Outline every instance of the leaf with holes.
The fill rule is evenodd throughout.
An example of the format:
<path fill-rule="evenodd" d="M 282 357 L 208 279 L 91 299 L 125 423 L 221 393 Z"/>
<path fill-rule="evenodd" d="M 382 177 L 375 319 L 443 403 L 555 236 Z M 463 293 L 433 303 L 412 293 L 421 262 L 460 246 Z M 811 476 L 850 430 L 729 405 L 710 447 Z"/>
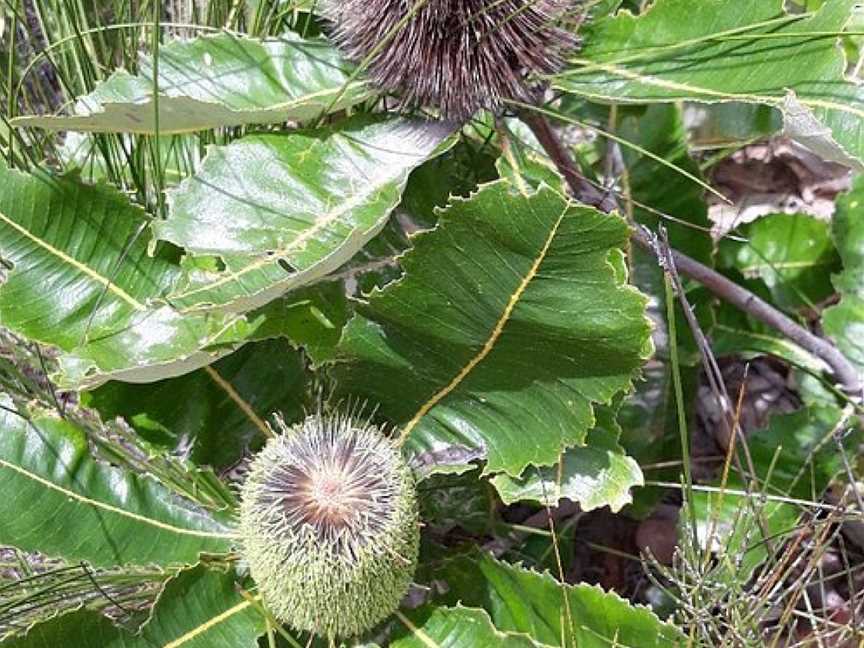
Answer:
<path fill-rule="evenodd" d="M 55 177 L 29 175 L 0 166 L 0 255 L 12 267 L 0 289 L 0 324 L 29 339 L 61 349 L 60 372 L 56 379 L 62 387 L 92 388 L 110 379 L 144 382 L 179 375 L 211 363 L 227 350 L 233 349 L 254 332 L 254 326 L 241 316 L 213 314 L 184 316 L 163 302 L 163 297 L 183 274 L 167 249 L 148 256 L 147 216 L 120 192 L 105 185 L 86 185 L 73 176 Z"/>
<path fill-rule="evenodd" d="M 439 151 L 453 130 L 448 124 L 391 118 L 359 117 L 337 126 L 285 135 L 267 134 L 248 136 L 225 147 L 212 148 L 200 171 L 170 193 L 171 218 L 152 224 L 155 236 L 185 248 L 188 254 L 203 257 L 219 257 L 224 267 L 216 271 L 190 268 L 188 276 L 170 296 L 171 303 L 181 309 L 217 309 L 241 312 L 260 307 L 291 289 L 295 289 L 338 269 L 380 231 L 393 209 L 397 206 L 411 170 Z"/>
<path fill-rule="evenodd" d="M 226 34 L 205 36 L 186 41 L 176 40 L 159 47 L 158 101 L 154 100 L 153 62 L 151 57 L 142 57 L 138 76 L 119 70 L 76 104 L 75 114 L 67 116 L 27 116 L 15 118 L 12 124 L 59 130 L 153 134 L 183 133 L 221 127 L 275 122 L 312 120 L 331 112 L 338 112 L 366 98 L 368 93 L 363 84 L 351 79 L 350 67 L 332 47 L 323 40 L 304 40 L 287 31 L 282 38 L 261 40 Z"/>
<path fill-rule="evenodd" d="M 627 243 L 628 228 L 621 219 L 572 202 L 546 185 L 533 194 L 516 194 L 506 180 L 484 185 L 471 199 L 455 199 L 433 231 L 414 237 L 414 248 L 401 259 L 405 277 L 382 291 L 373 291 L 367 303 L 357 305 L 357 314 L 346 326 L 333 370 L 342 391 L 380 406 L 380 412 L 400 427 L 404 445 L 415 462 L 425 463 L 428 456 L 440 456 L 439 470 L 452 461 L 465 466 L 464 458 L 486 457 L 486 471 L 519 476 L 527 465 L 554 465 L 563 449 L 585 444 L 587 431 L 595 424 L 592 403 L 608 403 L 615 394 L 626 388 L 651 349 L 644 297 L 626 284 L 620 249 Z"/>

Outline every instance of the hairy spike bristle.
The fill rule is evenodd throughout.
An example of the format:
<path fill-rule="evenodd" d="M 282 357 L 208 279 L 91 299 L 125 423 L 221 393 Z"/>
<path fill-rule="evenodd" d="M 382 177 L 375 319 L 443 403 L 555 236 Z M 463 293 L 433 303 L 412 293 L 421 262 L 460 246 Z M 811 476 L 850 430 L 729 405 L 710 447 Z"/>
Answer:
<path fill-rule="evenodd" d="M 277 618 L 295 628 L 327 637 L 349 637 L 368 630 L 395 610 L 410 584 L 416 564 L 419 544 L 419 523 L 413 477 L 395 445 L 376 427 L 343 415 L 314 415 L 271 440 L 252 462 L 251 470 L 241 490 L 240 525 L 242 551 L 265 604 Z"/>
<path fill-rule="evenodd" d="M 573 0 L 328 0 L 329 14 L 334 24 L 333 34 L 336 42 L 351 60 L 367 63 L 366 74 L 380 89 L 399 95 L 404 106 L 429 106 L 437 108 L 443 118 L 464 121 L 482 108 L 497 110 L 508 101 L 532 102 L 537 99 L 536 76 L 557 72 L 562 66 L 564 52 L 575 44 L 574 36 L 556 25 Z"/>

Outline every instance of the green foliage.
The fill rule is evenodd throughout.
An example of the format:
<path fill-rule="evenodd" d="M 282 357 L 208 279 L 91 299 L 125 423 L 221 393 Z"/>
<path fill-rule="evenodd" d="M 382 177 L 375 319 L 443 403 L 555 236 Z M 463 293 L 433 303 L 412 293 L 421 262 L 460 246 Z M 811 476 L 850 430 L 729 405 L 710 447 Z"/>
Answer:
<path fill-rule="evenodd" d="M 95 566 L 136 565 L 156 564 L 164 566 L 195 563 L 201 553 L 225 553 L 231 548 L 233 538 L 229 516 L 205 510 L 180 498 L 147 476 L 138 476 L 101 464 L 89 455 L 87 439 L 82 430 L 50 414 L 38 414 L 29 419 L 7 410 L 0 410 L 0 483 L 5 491 L 16 495 L 2 500 L 2 514 L 7 518 L 0 530 L 0 542 L 73 562 L 84 560 Z"/>
<path fill-rule="evenodd" d="M 814 356 L 770 327 L 760 323 L 731 307 L 724 305 L 718 309 L 716 321 L 712 328 L 712 347 L 717 355 L 728 356 L 739 354 L 750 356 L 767 354 L 784 360 L 806 371 L 817 375 L 825 369 L 824 362 Z"/>
<path fill-rule="evenodd" d="M 504 471 L 517 478 L 528 465 L 553 465 L 563 449 L 583 443 L 594 421 L 592 403 L 605 403 L 628 385 L 650 347 L 642 297 L 624 284 L 624 275 L 615 272 L 628 231 L 623 221 L 574 204 L 546 186 L 531 194 L 518 194 L 507 181 L 485 185 L 468 200 L 454 199 L 434 231 L 414 238 L 414 248 L 400 260 L 406 277 L 382 291 L 371 294 L 345 329 L 334 374 L 342 391 L 380 403 L 382 413 L 401 427 L 407 451 L 422 461 L 453 465 L 484 455 L 487 472 Z M 435 458 L 451 446 L 461 452 Z M 533 439 L 529 446 L 522 442 L 525 433 Z"/>
<path fill-rule="evenodd" d="M 243 457 L 244 450 L 250 445 L 257 446 L 265 436 L 267 423 L 254 412 L 280 412 L 285 419 L 292 422 L 300 417 L 306 398 L 304 383 L 306 379 L 304 364 L 300 353 L 290 347 L 285 340 L 268 340 L 258 343 L 251 343 L 210 366 L 179 377 L 153 383 L 135 384 L 112 381 L 84 395 L 85 403 L 96 410 L 106 421 L 121 416 L 145 439 L 155 446 L 173 450 L 181 447 L 191 452 L 190 457 L 194 463 L 221 468 L 233 465 Z"/>
<path fill-rule="evenodd" d="M 746 243 L 726 241 L 721 251 L 726 267 L 735 269 L 745 277 L 761 279 L 768 288 L 773 302 L 785 309 L 792 311 L 805 307 L 815 308 L 815 304 L 825 300 L 832 294 L 830 274 L 839 268 L 839 259 L 830 238 L 828 224 L 805 215 L 776 214 L 762 218 L 750 225 L 740 228 L 741 235 L 746 239 Z"/>
<path fill-rule="evenodd" d="M 433 606 L 423 607 L 405 614 L 401 621 L 404 628 L 394 633 L 390 645 L 396 648 L 425 648 L 431 645 L 500 646 L 507 648 L 532 648 L 542 645 L 532 640 L 528 635 L 498 631 L 492 624 L 485 611 L 457 606 L 452 608 Z"/>
<path fill-rule="evenodd" d="M 620 429 L 614 419 L 614 413 L 597 408 L 598 425 L 588 433 L 584 446 L 567 449 L 558 463 L 551 467 L 529 467 L 520 478 L 515 479 L 505 473 L 494 476 L 491 480 L 504 502 L 532 501 L 547 506 L 557 506 L 560 500 L 565 498 L 579 503 L 584 512 L 607 505 L 615 512 L 630 502 L 632 489 L 643 484 L 643 477 L 637 462 L 626 454 L 616 440 L 620 433 Z"/>
<path fill-rule="evenodd" d="M 840 419 L 840 413 L 834 408 L 814 407 L 801 410 L 792 414 L 773 417 L 768 428 L 757 433 L 747 442 L 755 470 L 755 478 L 746 481 L 734 473 L 725 484 L 719 479 L 714 484 L 720 491 L 696 494 L 694 504 L 700 541 L 713 548 L 720 564 L 730 582 L 746 582 L 753 570 L 767 558 L 771 542 L 794 529 L 799 513 L 795 503 L 783 501 L 787 497 L 805 500 L 818 497 L 838 471 L 841 459 L 837 454 L 832 434 Z M 762 502 L 761 497 L 772 498 Z"/>
<path fill-rule="evenodd" d="M 651 158 L 634 149 L 623 151 L 627 165 L 630 195 L 633 201 L 633 216 L 636 221 L 655 228 L 659 222 L 669 231 L 670 245 L 711 266 L 712 247 L 709 232 L 710 226 L 704 196 L 704 189 L 683 175 L 682 171 L 701 179 L 700 168 L 689 155 L 687 137 L 680 108 L 670 105 L 652 105 L 644 108 L 623 108 L 619 117 L 619 131 L 622 137 L 657 157 Z"/>
<path fill-rule="evenodd" d="M 0 244 L 11 269 L 0 295 L 0 324 L 28 338 L 61 349 L 59 384 L 69 387 L 95 386 L 113 377 L 138 382 L 168 377 L 211 363 L 217 357 L 201 349 L 235 343 L 252 330 L 244 318 L 214 313 L 184 317 L 160 298 L 180 278 L 182 270 L 166 248 L 154 256 L 148 255 L 147 216 L 119 192 L 106 185 L 87 185 L 70 176 L 27 175 L 0 165 L 0 180 L 5 188 L 0 196 Z"/>
<path fill-rule="evenodd" d="M 859 179 L 852 192 L 838 202 L 838 209 L 834 220 L 832 234 L 843 263 L 843 272 L 835 276 L 834 283 L 842 297 L 841 302 L 825 311 L 824 322 L 826 332 L 836 340 L 839 347 L 860 369 L 864 371 L 864 343 L 861 333 L 864 326 L 864 282 L 861 277 L 864 266 L 864 221 L 857 214 L 864 196 L 864 186 Z"/>
<path fill-rule="evenodd" d="M 859 86 L 846 80 L 843 54 L 831 36 L 844 28 L 854 7 L 854 0 L 829 1 L 811 17 L 784 13 L 784 0 L 708 0 L 700 2 L 698 19 L 694 19 L 692 2 L 685 0 L 659 0 L 638 17 L 625 12 L 594 22 L 586 36 L 587 46 L 555 83 L 560 89 L 603 101 L 641 104 L 685 100 L 715 103 L 732 101 L 764 104 L 782 110 L 786 132 L 826 157 L 861 168 L 864 160 L 864 131 L 861 124 L 861 102 Z"/>
<path fill-rule="evenodd" d="M 237 594 L 235 581 L 230 574 L 222 574 L 199 566 L 180 573 L 169 581 L 157 599 L 150 618 L 139 632 L 134 635 L 115 626 L 106 618 L 88 610 L 76 611 L 36 626 L 24 636 L 6 643 L 11 648 L 54 648 L 65 645 L 83 648 L 149 648 L 153 646 L 181 646 L 195 648 L 254 645 L 255 639 L 264 632 L 265 623 L 253 604 Z"/>
<path fill-rule="evenodd" d="M 410 172 L 436 151 L 452 130 L 447 125 L 397 119 L 357 118 L 329 128 L 279 135 L 250 135 L 225 147 L 211 148 L 198 173 L 169 194 L 172 218 L 153 224 L 154 237 L 185 248 L 187 273 L 166 298 L 181 310 L 217 308 L 241 313 L 264 305 L 287 291 L 298 288 L 337 270 L 382 229 L 397 204 Z M 212 257 L 219 257 L 214 269 Z"/>
<path fill-rule="evenodd" d="M 436 105 L 399 113 L 363 76 L 368 61 L 347 62 L 328 38 L 326 7 L 306 1 L 107 2 L 11 1 L 0 12 L 0 156 L 0 625 L 0 637 L 13 648 L 72 646 L 107 648 L 326 645 L 336 636 L 368 646 L 710 646 L 739 637 L 764 639 L 768 609 L 795 609 L 776 589 L 762 591 L 807 510 L 836 481 L 854 480 L 855 412 L 822 358 L 684 277 L 684 293 L 706 337 L 695 336 L 680 304 L 667 311 L 669 269 L 630 242 L 634 232 L 668 231 L 670 244 L 829 339 L 864 372 L 864 184 L 840 198 L 831 224 L 800 214 L 773 214 L 736 229 L 734 238 L 711 239 L 711 166 L 745 143 L 780 131 L 825 158 L 864 170 L 860 15 L 854 1 L 706 0 L 589 1 L 580 39 L 537 112 L 554 119 L 551 143 L 521 104 L 501 115 L 478 114 L 463 125 L 437 120 Z M 581 536 L 580 524 L 629 516 L 645 519 L 693 458 L 679 430 L 704 432 L 704 342 L 716 356 L 771 355 L 806 373 L 789 373 L 806 405 L 751 436 L 723 474 L 706 469 L 694 490 L 686 483 L 676 558 L 668 567 L 644 562 L 655 589 L 621 576 L 595 579 L 585 556 L 619 561 L 635 540 Z M 395 515 L 348 550 L 344 534 L 314 535 L 309 518 L 293 518 L 297 496 L 332 494 L 333 482 L 291 472 L 303 488 L 284 489 L 272 481 L 279 453 L 311 420 L 347 421 L 348 413 L 371 416 L 376 442 L 333 457 L 316 445 L 301 458 L 317 460 L 338 483 L 367 459 L 376 467 L 349 484 L 355 523 L 392 504 Z M 569 154 L 583 177 L 618 204 L 609 214 L 568 195 Z M 672 601 L 675 623 L 594 584 L 611 582 L 635 601 Z M 393 498 L 355 496 L 382 480 L 400 491 Z M 264 445 L 276 413 L 290 432 Z M 824 504 L 826 528 L 840 529 L 835 510 Z M 675 372 L 683 375 L 682 395 L 672 389 Z"/>
<path fill-rule="evenodd" d="M 481 607 L 489 612 L 493 622 L 499 630 L 526 633 L 546 646 L 584 646 L 588 648 L 601 648 L 611 644 L 631 648 L 655 648 L 683 645 L 683 637 L 674 626 L 661 622 L 648 608 L 634 608 L 618 596 L 588 585 L 566 586 L 558 582 L 549 574 L 543 574 L 497 561 L 485 554 L 457 557 L 439 567 L 434 576 L 444 578 L 450 587 L 443 599 L 449 602 L 461 601 L 465 605 Z"/>
<path fill-rule="evenodd" d="M 462 474 L 444 474 L 432 475 L 419 486 L 422 522 L 437 532 L 445 533 L 459 528 L 480 536 L 485 535 L 495 520 L 493 511 L 496 503 L 493 489 L 488 481 L 484 480 L 478 469 Z"/>
<path fill-rule="evenodd" d="M 331 46 L 321 40 L 304 40 L 288 32 L 282 39 L 258 40 L 223 34 L 169 43 L 159 49 L 158 75 L 155 80 L 152 58 L 143 58 L 137 76 L 120 69 L 91 93 L 79 99 L 72 116 L 25 116 L 15 119 L 14 125 L 64 130 L 150 134 L 184 133 L 226 126 L 315 119 L 324 113 L 342 110 L 362 100 L 366 93 L 361 84 L 350 82 L 348 66 Z M 153 98 L 154 88 L 158 91 L 158 101 Z"/>

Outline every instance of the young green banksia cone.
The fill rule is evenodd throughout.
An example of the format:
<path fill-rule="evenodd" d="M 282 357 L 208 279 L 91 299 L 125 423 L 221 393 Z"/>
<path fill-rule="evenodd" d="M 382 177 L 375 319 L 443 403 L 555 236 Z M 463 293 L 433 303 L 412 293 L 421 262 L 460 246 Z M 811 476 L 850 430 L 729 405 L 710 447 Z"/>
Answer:
<path fill-rule="evenodd" d="M 252 462 L 251 470 L 241 490 L 240 521 L 241 549 L 265 605 L 279 620 L 297 629 L 330 638 L 352 636 L 366 631 L 395 611 L 408 588 L 415 570 L 419 544 L 419 520 L 413 475 L 395 445 L 374 426 L 355 422 L 350 417 L 313 415 L 269 441 Z"/>
<path fill-rule="evenodd" d="M 334 24 L 333 35 L 337 44 L 350 59 L 367 65 L 366 74 L 380 89 L 398 94 L 405 106 L 436 106 L 444 118 L 461 121 L 469 118 L 481 108 L 498 109 L 509 100 L 530 103 L 537 101 L 536 77 L 556 72 L 563 66 L 563 53 L 575 44 L 575 38 L 556 24 L 575 0 L 326 0 L 327 14 Z"/>

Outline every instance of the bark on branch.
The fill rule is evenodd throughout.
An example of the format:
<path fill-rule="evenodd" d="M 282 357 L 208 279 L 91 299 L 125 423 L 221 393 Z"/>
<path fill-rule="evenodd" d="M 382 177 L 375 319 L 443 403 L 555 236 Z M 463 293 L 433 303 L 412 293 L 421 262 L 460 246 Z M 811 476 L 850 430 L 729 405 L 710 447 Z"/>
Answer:
<path fill-rule="evenodd" d="M 776 330 L 799 346 L 825 362 L 843 391 L 857 403 L 861 402 L 864 385 L 857 369 L 833 344 L 809 331 L 775 308 L 749 291 L 728 279 L 721 274 L 673 248 L 672 257 L 679 273 L 703 285 L 717 297 L 733 305 Z M 617 207 L 614 194 L 600 190 L 587 180 L 545 116 L 535 112 L 524 111 L 520 116 L 532 132 L 564 178 L 576 198 L 582 202 L 609 213 Z M 638 226 L 631 236 L 632 241 L 657 256 L 657 251 L 652 236 Z"/>

